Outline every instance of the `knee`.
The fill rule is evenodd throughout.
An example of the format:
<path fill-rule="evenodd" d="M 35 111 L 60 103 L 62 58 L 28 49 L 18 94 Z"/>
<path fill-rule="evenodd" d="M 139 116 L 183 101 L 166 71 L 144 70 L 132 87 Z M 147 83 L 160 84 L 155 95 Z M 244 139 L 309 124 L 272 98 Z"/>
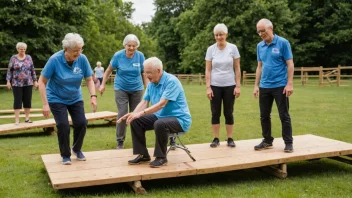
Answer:
<path fill-rule="evenodd" d="M 65 132 L 70 131 L 70 127 L 69 123 L 62 122 L 58 122 L 56 125 L 58 130 L 58 132 Z"/>
<path fill-rule="evenodd" d="M 85 119 L 81 119 L 73 121 L 75 127 L 80 127 L 78 128 L 82 127 L 86 127 L 88 123 L 88 121 L 84 118 Z"/>
<path fill-rule="evenodd" d="M 154 122 L 154 127 L 155 133 L 161 132 L 169 129 L 166 127 L 166 123 L 162 120 L 158 120 Z"/>

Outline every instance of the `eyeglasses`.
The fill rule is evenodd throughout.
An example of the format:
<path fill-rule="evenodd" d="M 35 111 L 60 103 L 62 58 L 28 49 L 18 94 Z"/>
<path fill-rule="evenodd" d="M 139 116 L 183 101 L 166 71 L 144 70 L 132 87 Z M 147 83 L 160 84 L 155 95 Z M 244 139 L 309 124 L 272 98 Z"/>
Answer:
<path fill-rule="evenodd" d="M 220 33 L 218 34 L 214 34 L 215 37 L 221 37 L 225 35 L 226 34 Z"/>
<path fill-rule="evenodd" d="M 84 49 L 82 47 L 81 49 L 77 49 L 77 50 L 70 49 L 72 52 L 77 53 L 82 53 Z"/>
<path fill-rule="evenodd" d="M 266 32 L 266 29 L 262 29 L 264 30 L 257 30 L 257 34 L 261 34 Z"/>

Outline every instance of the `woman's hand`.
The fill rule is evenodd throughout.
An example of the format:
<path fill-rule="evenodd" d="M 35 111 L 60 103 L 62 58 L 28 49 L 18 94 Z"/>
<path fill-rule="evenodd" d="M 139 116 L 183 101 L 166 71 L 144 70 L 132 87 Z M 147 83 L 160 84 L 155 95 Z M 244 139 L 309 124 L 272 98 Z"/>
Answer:
<path fill-rule="evenodd" d="M 206 93 L 209 100 L 212 100 L 212 97 L 214 97 L 211 87 L 207 87 Z"/>

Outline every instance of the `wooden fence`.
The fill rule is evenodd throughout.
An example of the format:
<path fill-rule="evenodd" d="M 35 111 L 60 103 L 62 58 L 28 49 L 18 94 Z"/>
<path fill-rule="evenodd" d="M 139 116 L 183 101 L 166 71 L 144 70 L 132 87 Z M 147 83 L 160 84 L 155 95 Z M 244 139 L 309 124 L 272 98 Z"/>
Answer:
<path fill-rule="evenodd" d="M 352 66 L 344 66 L 338 65 L 338 67 L 332 68 L 323 68 L 322 66 L 318 67 L 305 67 L 295 68 L 294 73 L 294 83 L 298 83 L 303 86 L 312 85 L 323 86 L 327 85 L 346 86 L 352 85 L 352 75 L 343 74 L 343 70 L 352 70 Z M 242 80 L 242 85 L 253 85 L 255 81 L 255 73 L 248 73 L 245 71 L 243 71 Z"/>

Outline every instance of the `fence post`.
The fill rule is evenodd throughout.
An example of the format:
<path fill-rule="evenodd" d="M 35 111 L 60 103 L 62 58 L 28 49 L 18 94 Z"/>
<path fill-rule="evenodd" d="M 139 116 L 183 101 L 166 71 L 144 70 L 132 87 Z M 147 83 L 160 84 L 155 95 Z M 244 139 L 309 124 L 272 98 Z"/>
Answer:
<path fill-rule="evenodd" d="M 301 83 L 303 87 L 305 85 L 304 80 L 303 71 L 304 67 L 301 67 Z"/>
<path fill-rule="evenodd" d="M 338 65 L 337 72 L 337 85 L 339 88 L 340 84 L 341 72 L 341 65 Z"/>
<path fill-rule="evenodd" d="M 242 83 L 244 87 L 246 84 L 246 71 L 243 71 L 242 79 Z"/>
<path fill-rule="evenodd" d="M 202 79 L 202 75 L 203 74 L 199 73 L 199 81 L 201 86 L 203 83 Z"/>
<path fill-rule="evenodd" d="M 323 84 L 323 79 L 324 81 L 323 76 L 323 68 L 324 67 L 320 66 L 319 71 L 319 86 L 322 86 Z"/>

